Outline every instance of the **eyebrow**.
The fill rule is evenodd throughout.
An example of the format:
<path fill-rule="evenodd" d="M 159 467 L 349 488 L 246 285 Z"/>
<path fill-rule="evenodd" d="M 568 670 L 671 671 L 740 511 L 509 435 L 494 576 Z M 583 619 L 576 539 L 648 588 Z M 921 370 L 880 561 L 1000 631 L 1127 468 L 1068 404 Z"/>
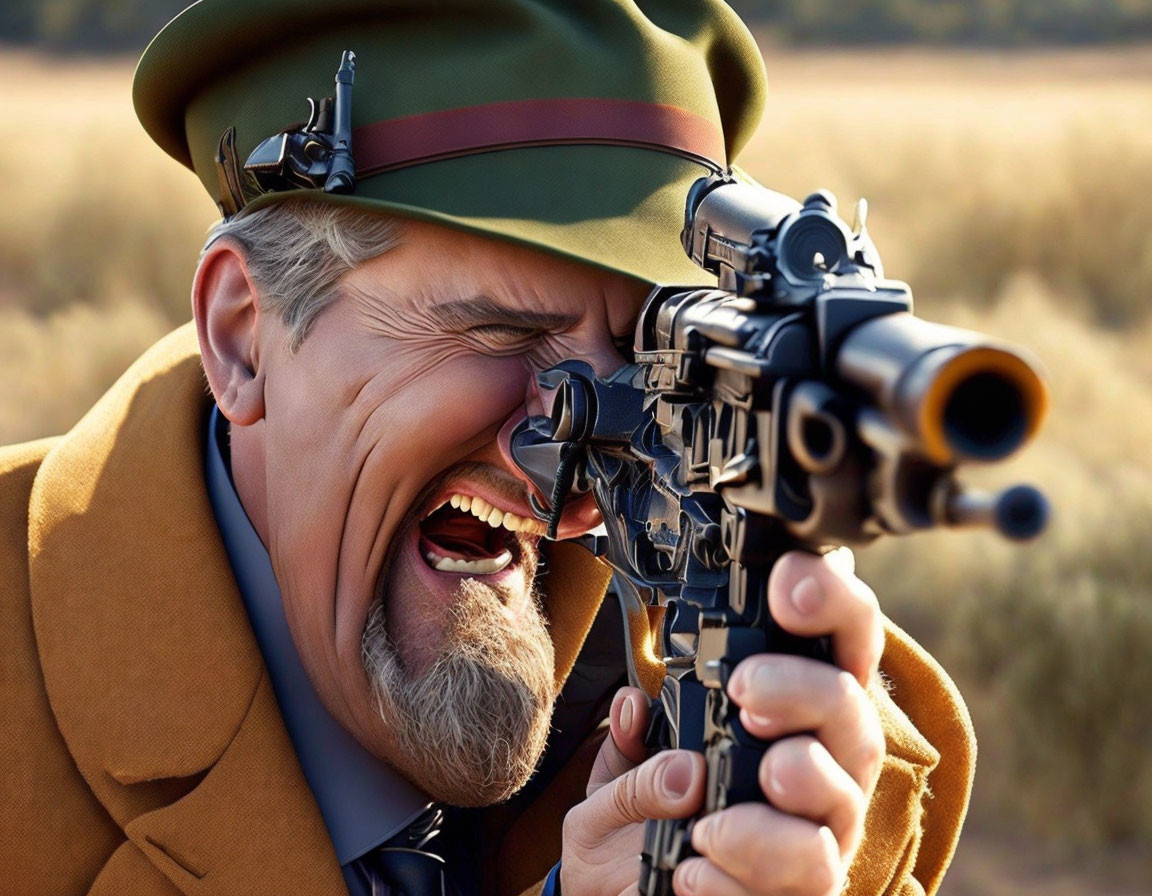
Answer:
<path fill-rule="evenodd" d="M 482 323 L 512 322 L 519 326 L 529 326 L 547 330 L 561 330 L 575 325 L 580 320 L 580 315 L 527 310 L 504 305 L 489 296 L 481 294 L 467 299 L 446 301 L 432 306 L 431 311 L 452 326 L 465 327 Z"/>

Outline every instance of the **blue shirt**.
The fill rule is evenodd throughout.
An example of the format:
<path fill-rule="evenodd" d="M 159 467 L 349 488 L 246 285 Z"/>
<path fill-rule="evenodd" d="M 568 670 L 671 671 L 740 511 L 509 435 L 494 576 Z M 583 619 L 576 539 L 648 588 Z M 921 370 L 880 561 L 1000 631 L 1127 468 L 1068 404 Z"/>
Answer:
<path fill-rule="evenodd" d="M 205 472 L 208 495 L 235 578 L 266 665 L 282 715 L 303 772 L 322 815 L 351 894 L 358 896 L 364 888 L 349 864 L 409 825 L 426 807 L 429 799 L 409 782 L 360 745 L 325 709 L 303 668 L 290 635 L 279 590 L 267 552 L 238 498 L 224 454 L 227 450 L 228 424 L 215 406 L 210 417 L 205 455 Z"/>

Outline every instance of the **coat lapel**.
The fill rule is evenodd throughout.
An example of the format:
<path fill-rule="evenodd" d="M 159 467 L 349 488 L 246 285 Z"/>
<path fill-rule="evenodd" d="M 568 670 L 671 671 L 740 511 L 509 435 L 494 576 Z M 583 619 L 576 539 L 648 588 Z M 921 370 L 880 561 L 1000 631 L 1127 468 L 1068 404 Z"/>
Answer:
<path fill-rule="evenodd" d="M 296 762 L 225 554 L 203 485 L 202 460 L 208 399 L 191 326 L 176 331 L 141 358 L 42 463 L 30 500 L 29 555 L 33 616 L 47 692 L 61 732 L 89 786 L 133 844 L 178 888 L 187 893 L 344 893 L 341 875 L 319 813 Z"/>

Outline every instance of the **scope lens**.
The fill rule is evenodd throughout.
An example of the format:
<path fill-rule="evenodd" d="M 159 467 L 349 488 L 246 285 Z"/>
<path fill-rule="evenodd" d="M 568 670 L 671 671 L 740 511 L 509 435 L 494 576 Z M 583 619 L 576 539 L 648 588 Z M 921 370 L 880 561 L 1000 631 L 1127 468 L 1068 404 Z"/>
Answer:
<path fill-rule="evenodd" d="M 835 434 L 832 428 L 826 420 L 815 417 L 810 417 L 804 420 L 802 432 L 804 444 L 812 457 L 818 461 L 823 461 L 829 456 L 836 444 Z"/>
<path fill-rule="evenodd" d="M 953 391 L 944 408 L 944 429 L 947 440 L 959 454 L 978 460 L 996 460 L 1011 454 L 1021 445 L 1027 434 L 1027 414 L 1023 396 L 1016 382 L 996 372 L 981 372 L 965 379 Z"/>
<path fill-rule="evenodd" d="M 827 271 L 837 269 L 846 256 L 847 246 L 843 232 L 837 224 L 822 214 L 801 214 L 787 230 L 781 252 L 781 259 L 789 274 L 803 280 L 820 279 Z"/>

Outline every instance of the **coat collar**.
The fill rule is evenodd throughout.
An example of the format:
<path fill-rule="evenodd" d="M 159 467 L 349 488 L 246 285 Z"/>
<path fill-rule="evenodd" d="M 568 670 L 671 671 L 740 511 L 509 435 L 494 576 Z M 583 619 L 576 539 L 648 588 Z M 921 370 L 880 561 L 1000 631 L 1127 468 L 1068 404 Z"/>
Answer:
<path fill-rule="evenodd" d="M 176 331 L 144 355 L 44 460 L 30 498 L 29 557 L 33 617 L 47 692 L 63 737 L 89 786 L 135 845 L 181 890 L 203 894 L 297 892 L 304 873 L 308 892 L 344 893 L 340 872 L 318 812 L 296 762 L 211 513 L 202 480 L 203 431 L 208 399 L 191 326 Z"/>
<path fill-rule="evenodd" d="M 58 721 L 82 772 L 102 799 L 109 788 L 199 774 L 219 759 L 241 726 L 262 675 L 262 665 L 213 520 L 201 477 L 207 397 L 191 328 L 174 332 L 142 357 L 44 460 L 30 498 L 29 555 L 33 613 L 46 683 Z"/>

